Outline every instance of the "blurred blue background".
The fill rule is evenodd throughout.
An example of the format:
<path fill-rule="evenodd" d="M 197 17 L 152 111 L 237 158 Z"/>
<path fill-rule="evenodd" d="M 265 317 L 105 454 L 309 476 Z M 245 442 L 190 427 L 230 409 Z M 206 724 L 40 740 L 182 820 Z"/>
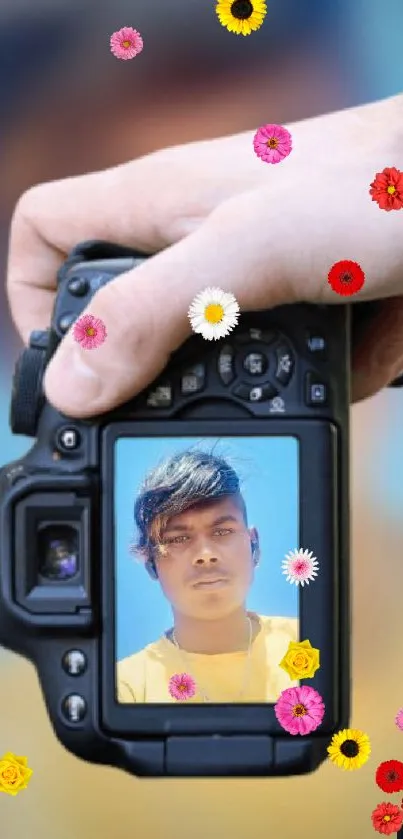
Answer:
<path fill-rule="evenodd" d="M 129 554 L 130 545 L 137 536 L 133 518 L 134 501 L 139 487 L 148 471 L 162 460 L 191 447 L 210 452 L 228 459 L 240 478 L 248 515 L 248 527 L 256 526 L 260 536 L 261 558 L 247 601 L 248 608 L 264 615 L 298 617 L 298 588 L 288 583 L 281 570 L 281 563 L 286 553 L 299 547 L 299 490 L 298 441 L 293 438 L 231 438 L 220 439 L 172 438 L 123 438 L 115 443 L 115 550 L 116 574 L 117 660 L 138 651 L 158 638 L 173 625 L 171 608 L 158 583 L 150 578 L 143 565 Z"/>
<path fill-rule="evenodd" d="M 390 96 L 403 90 L 403 3 L 393 0 L 269 0 L 265 26 L 250 38 L 237 38 L 217 24 L 212 2 L 169 0 L 0 0 L 0 265 L 5 278 L 8 228 L 13 208 L 21 193 L 33 184 L 111 166 L 161 147 L 252 129 L 266 122 L 284 123 Z M 0 794 L 0 826 L 7 839 L 105 839 L 147 835 L 151 839 L 175 839 L 185 826 L 195 839 L 227 837 L 234 839 L 280 837 L 306 839 L 321 836 L 367 839 L 374 835 L 369 814 L 382 798 L 373 778 L 379 761 L 399 756 L 403 747 L 403 735 L 393 724 L 394 715 L 403 704 L 402 609 L 403 575 L 402 551 L 403 529 L 403 391 L 386 391 L 352 410 L 353 602 L 353 724 L 371 734 L 372 758 L 358 773 L 344 773 L 327 764 L 311 776 L 294 779 L 162 781 L 137 780 L 112 769 L 85 765 L 62 750 L 49 725 L 33 666 L 6 652 L 0 653 L 0 750 L 28 756 L 34 772 L 29 788 L 14 799 Z M 8 407 L 12 368 L 21 346 L 8 316 L 4 284 L 0 282 L 0 462 L 11 460 L 26 451 L 30 441 L 11 437 L 8 427 Z M 110 33 L 125 25 L 135 26 L 143 35 L 145 48 L 138 62 L 118 62 L 109 52 Z"/>

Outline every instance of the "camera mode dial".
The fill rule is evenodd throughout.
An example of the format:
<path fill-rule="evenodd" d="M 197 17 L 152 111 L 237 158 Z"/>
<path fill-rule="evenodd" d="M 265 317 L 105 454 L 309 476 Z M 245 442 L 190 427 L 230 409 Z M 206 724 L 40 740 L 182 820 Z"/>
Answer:
<path fill-rule="evenodd" d="M 36 437 L 37 424 L 40 412 L 44 402 L 44 397 L 42 387 L 43 378 L 47 362 L 48 332 L 35 331 L 31 334 L 29 346 L 22 353 L 17 363 L 13 379 L 11 404 L 10 409 L 10 424 L 13 433 L 32 437 Z"/>

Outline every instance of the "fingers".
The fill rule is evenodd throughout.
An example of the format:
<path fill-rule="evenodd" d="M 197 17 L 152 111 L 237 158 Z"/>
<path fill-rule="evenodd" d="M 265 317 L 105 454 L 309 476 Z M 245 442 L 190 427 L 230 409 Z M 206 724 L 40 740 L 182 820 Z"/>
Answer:
<path fill-rule="evenodd" d="M 316 230 L 314 248 L 299 249 L 295 243 L 310 240 L 306 226 L 308 215 L 291 209 L 286 222 L 271 204 L 266 190 L 257 190 L 234 198 L 220 205 L 196 231 L 133 271 L 119 277 L 97 293 L 85 313 L 101 319 L 107 328 L 107 340 L 96 349 L 90 351 L 79 347 L 70 331 L 62 342 L 46 373 L 45 388 L 48 398 L 61 412 L 71 416 L 86 417 L 107 411 L 136 395 L 163 370 L 171 353 L 191 334 L 187 313 L 194 296 L 209 286 L 216 286 L 235 295 L 242 311 L 275 307 L 284 303 L 307 302 L 340 303 L 340 297 L 336 296 L 327 283 L 330 244 L 325 229 Z M 358 367 L 368 383 L 364 386 L 357 383 L 356 398 L 368 388 L 386 385 L 392 364 L 398 363 L 400 355 L 398 307 L 390 306 L 388 310 L 388 341 L 395 335 L 393 349 L 386 341 L 379 352 L 374 342 L 385 338 L 384 325 L 373 326 L 372 342 L 358 358 Z M 370 271 L 375 277 L 386 276 L 383 292 L 390 295 L 397 269 L 395 250 L 392 259 L 392 266 L 388 265 L 388 241 L 384 233 L 381 247 L 373 247 Z M 340 214 L 334 216 L 332 248 L 335 262 L 343 249 L 356 210 L 352 201 L 348 206 L 340 206 Z M 368 231 L 376 238 L 376 227 L 369 212 L 362 225 L 355 227 L 354 243 L 358 254 L 368 248 Z M 367 282 L 361 297 L 379 297 L 381 291 Z"/>
<path fill-rule="evenodd" d="M 30 190 L 19 200 L 11 224 L 7 278 L 7 287 L 12 317 L 23 340 L 27 342 L 30 332 L 35 329 L 45 329 L 49 326 L 56 285 L 56 273 L 68 253 L 78 242 L 90 239 L 103 239 L 151 253 L 177 241 L 193 230 L 220 199 L 220 190 L 207 178 L 204 187 L 197 182 L 194 189 L 189 190 L 189 179 L 180 176 L 173 148 L 105 171 L 41 185 Z M 231 190 L 231 183 L 227 183 L 227 190 Z"/>
<path fill-rule="evenodd" d="M 371 321 L 357 346 L 353 350 L 352 398 L 354 402 L 364 399 L 376 393 L 387 385 L 403 371 L 403 296 L 379 302 L 379 311 L 376 317 Z"/>
<path fill-rule="evenodd" d="M 254 212 L 260 213 L 260 201 L 244 195 L 215 210 L 199 229 L 178 243 L 155 256 L 139 267 L 117 278 L 99 291 L 83 314 L 90 314 L 102 320 L 107 328 L 107 337 L 103 344 L 93 350 L 86 350 L 76 343 L 71 330 L 64 338 L 47 370 L 44 384 L 48 399 L 62 412 L 70 416 L 85 417 L 104 412 L 134 396 L 152 381 L 164 368 L 171 353 L 190 335 L 190 326 L 187 313 L 191 302 L 198 292 L 209 286 L 216 286 L 233 293 L 244 310 L 276 305 L 290 298 L 290 287 L 273 282 L 276 277 L 275 263 L 267 273 L 267 259 L 262 258 L 263 239 L 267 239 L 261 228 L 253 223 Z M 244 244 L 240 247 L 240 239 L 247 218 L 252 222 Z M 266 242 L 266 258 L 269 247 Z"/>

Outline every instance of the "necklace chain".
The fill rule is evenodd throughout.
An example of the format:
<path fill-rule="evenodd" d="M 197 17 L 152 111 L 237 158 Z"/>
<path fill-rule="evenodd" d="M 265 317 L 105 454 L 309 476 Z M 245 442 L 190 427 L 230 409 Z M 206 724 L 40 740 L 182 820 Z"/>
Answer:
<path fill-rule="evenodd" d="M 247 614 L 248 632 L 248 638 L 247 657 L 241 690 L 236 698 L 240 700 L 243 696 L 247 685 L 249 675 L 251 654 L 253 632 L 253 628 L 251 618 Z M 174 628 L 171 633 L 172 640 L 176 648 L 180 654 L 187 667 L 188 655 L 180 646 L 176 638 L 175 631 Z M 202 686 L 195 680 L 198 692 L 202 697 L 204 702 L 211 702 L 211 700 Z"/>

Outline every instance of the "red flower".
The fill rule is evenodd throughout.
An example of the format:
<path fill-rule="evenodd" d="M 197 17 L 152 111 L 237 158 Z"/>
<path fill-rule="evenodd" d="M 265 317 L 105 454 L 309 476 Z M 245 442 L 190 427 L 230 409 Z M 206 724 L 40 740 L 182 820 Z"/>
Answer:
<path fill-rule="evenodd" d="M 376 783 L 385 793 L 394 793 L 403 790 L 403 763 L 396 760 L 381 762 L 376 771 Z"/>
<path fill-rule="evenodd" d="M 342 296 L 350 296 L 358 292 L 363 287 L 365 279 L 365 275 L 358 263 L 348 260 L 343 260 L 334 264 L 330 270 L 328 276 L 328 280 L 329 284 L 334 291 Z"/>
<path fill-rule="evenodd" d="M 403 209 L 403 173 L 394 167 L 391 168 L 385 168 L 382 173 L 377 173 L 374 180 L 371 184 L 371 188 L 369 192 L 372 197 L 372 200 L 377 202 L 380 208 L 387 211 Z"/>
<path fill-rule="evenodd" d="M 403 813 L 397 806 L 392 804 L 389 802 L 383 802 L 376 807 L 371 816 L 374 829 L 379 833 L 386 835 L 389 835 L 399 831 L 403 823 Z"/>

